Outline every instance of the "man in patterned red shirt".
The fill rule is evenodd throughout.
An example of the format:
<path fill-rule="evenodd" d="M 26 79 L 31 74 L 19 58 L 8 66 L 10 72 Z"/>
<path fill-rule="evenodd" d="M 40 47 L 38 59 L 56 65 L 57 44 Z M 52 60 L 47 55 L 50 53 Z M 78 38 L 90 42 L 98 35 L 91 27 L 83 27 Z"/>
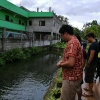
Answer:
<path fill-rule="evenodd" d="M 83 74 L 83 53 L 81 45 L 77 38 L 72 34 L 74 34 L 73 31 L 73 27 L 72 27 L 69 25 L 64 25 L 60 28 L 59 33 L 60 33 L 62 38 L 67 42 L 68 42 L 68 43 L 64 51 L 64 55 L 62 59 L 62 60 L 57 63 L 57 67 L 60 68 L 62 67 L 62 76 L 63 80 L 62 89 L 61 96 L 61 100 L 75 100 L 75 96 L 78 91 L 80 91 L 81 85 L 80 85 L 82 80 Z"/>

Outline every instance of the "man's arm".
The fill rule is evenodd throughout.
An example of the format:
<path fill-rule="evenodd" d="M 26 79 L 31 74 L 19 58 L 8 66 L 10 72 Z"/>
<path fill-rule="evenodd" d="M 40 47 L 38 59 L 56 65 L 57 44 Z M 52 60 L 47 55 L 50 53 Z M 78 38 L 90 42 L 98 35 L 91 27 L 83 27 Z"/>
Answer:
<path fill-rule="evenodd" d="M 69 57 L 69 59 L 65 62 L 60 62 L 58 66 L 56 67 L 74 67 L 75 63 L 75 58 L 73 57 Z"/>
<path fill-rule="evenodd" d="M 95 54 L 95 50 L 92 50 L 91 49 L 89 58 L 87 62 L 89 65 L 93 59 Z"/>
<path fill-rule="evenodd" d="M 66 58 L 66 56 L 65 57 L 66 58 L 66 61 L 65 62 L 62 62 L 57 65 L 57 67 L 74 67 L 75 66 L 75 61 L 76 60 L 75 58 L 78 51 L 77 50 L 78 43 L 77 42 L 71 42 L 66 46 L 70 49 L 67 50 L 67 52 L 66 52 L 67 54 L 66 55 L 68 55 L 68 57 Z M 67 58 L 69 58 L 67 59 Z"/>

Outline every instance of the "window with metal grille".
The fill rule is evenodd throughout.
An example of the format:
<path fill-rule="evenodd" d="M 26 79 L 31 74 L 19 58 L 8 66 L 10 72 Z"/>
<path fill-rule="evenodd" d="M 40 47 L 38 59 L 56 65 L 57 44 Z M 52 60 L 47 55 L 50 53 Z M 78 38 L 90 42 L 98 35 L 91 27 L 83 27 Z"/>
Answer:
<path fill-rule="evenodd" d="M 39 21 L 39 26 L 45 26 L 45 21 Z"/>
<path fill-rule="evenodd" d="M 32 21 L 29 21 L 29 26 L 32 26 Z"/>

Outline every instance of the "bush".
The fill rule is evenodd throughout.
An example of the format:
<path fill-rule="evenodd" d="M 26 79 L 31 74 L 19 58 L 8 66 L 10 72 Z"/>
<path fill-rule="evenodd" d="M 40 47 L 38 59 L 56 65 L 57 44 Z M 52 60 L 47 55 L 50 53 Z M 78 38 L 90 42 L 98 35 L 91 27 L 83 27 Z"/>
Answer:
<path fill-rule="evenodd" d="M 17 48 L 10 50 L 4 52 L 0 54 L 0 65 L 3 65 L 8 62 L 12 62 L 16 60 L 22 60 L 28 58 L 32 55 L 39 53 L 44 50 L 40 47 L 28 47 L 30 48 L 26 48 L 22 50 L 23 49 Z"/>
<path fill-rule="evenodd" d="M 52 89 L 51 93 L 53 97 L 57 98 L 55 99 L 60 98 L 61 92 L 61 88 L 56 88 Z"/>
<path fill-rule="evenodd" d="M 56 99 L 52 96 L 51 96 L 47 98 L 45 99 L 47 100 L 54 100 Z"/>
<path fill-rule="evenodd" d="M 5 63 L 3 59 L 1 57 L 0 59 L 0 65 L 4 65 Z"/>
<path fill-rule="evenodd" d="M 62 42 L 58 42 L 58 43 L 52 45 L 52 46 L 60 48 L 65 48 L 67 44 L 67 43 Z"/>
<path fill-rule="evenodd" d="M 23 51 L 26 58 L 29 58 L 31 55 L 31 50 L 29 48 L 25 48 Z"/>
<path fill-rule="evenodd" d="M 25 56 L 23 52 L 20 48 L 15 48 L 17 49 L 8 50 L 10 51 L 5 51 L 3 54 L 3 59 L 6 61 L 4 62 L 8 62 L 18 60 L 25 59 Z"/>
<path fill-rule="evenodd" d="M 62 83 L 62 77 L 58 77 L 56 78 L 55 78 L 57 83 Z"/>

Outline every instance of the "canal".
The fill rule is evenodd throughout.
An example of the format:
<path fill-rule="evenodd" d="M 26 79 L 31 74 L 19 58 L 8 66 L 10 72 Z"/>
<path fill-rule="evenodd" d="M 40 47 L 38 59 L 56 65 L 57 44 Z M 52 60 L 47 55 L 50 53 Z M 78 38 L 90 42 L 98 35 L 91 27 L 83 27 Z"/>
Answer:
<path fill-rule="evenodd" d="M 48 88 L 52 80 L 57 69 L 56 67 L 56 63 L 57 63 L 59 59 L 59 55 L 58 54 L 50 53 L 45 53 L 47 54 L 43 54 L 36 56 L 32 57 L 24 61 L 17 61 L 12 63 L 8 63 L 4 66 L 1 66 L 0 69 L 0 100 L 43 100 L 43 96 L 45 95 L 46 91 Z"/>

